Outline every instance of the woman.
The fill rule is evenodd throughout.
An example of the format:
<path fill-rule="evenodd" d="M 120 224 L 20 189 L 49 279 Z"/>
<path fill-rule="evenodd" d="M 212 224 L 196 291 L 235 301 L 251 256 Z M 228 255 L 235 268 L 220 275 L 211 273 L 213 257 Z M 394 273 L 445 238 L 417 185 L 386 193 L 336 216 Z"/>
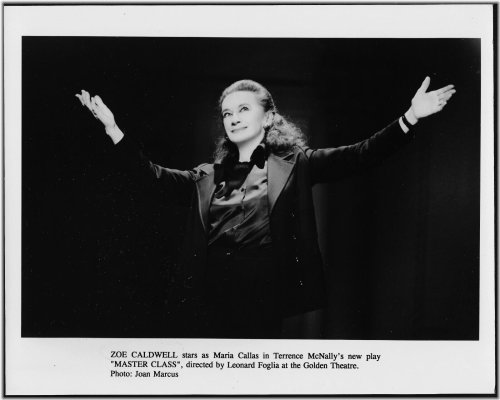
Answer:
<path fill-rule="evenodd" d="M 169 195 L 189 207 L 185 245 L 181 255 L 182 277 L 179 301 L 180 309 L 191 323 L 185 336 L 214 337 L 252 337 L 275 338 L 280 336 L 282 318 L 323 307 L 325 303 L 323 268 L 317 238 L 311 187 L 316 183 L 331 181 L 377 163 L 412 139 L 411 129 L 420 119 L 441 111 L 455 91 L 453 84 L 427 93 L 430 81 L 427 77 L 412 99 L 411 106 L 403 116 L 369 138 L 354 145 L 327 149 L 309 149 L 299 129 L 280 115 L 268 90 L 257 82 L 246 80 L 235 82 L 223 91 L 219 102 L 225 133 L 218 143 L 214 164 L 203 164 L 189 171 L 169 169 L 151 163 L 134 143 L 125 136 L 116 123 L 113 115 L 98 96 L 91 97 L 85 90 L 75 96 L 104 124 L 105 130 L 116 146 L 116 153 L 131 170 L 142 173 L 162 186 Z"/>

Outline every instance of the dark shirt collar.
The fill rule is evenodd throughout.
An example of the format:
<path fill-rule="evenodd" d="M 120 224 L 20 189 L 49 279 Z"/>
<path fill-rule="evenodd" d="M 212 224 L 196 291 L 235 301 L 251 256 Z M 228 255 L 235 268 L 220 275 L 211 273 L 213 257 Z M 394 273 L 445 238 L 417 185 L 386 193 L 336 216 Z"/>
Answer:
<path fill-rule="evenodd" d="M 235 159 L 235 157 L 228 156 L 220 163 L 214 164 L 214 181 L 217 186 L 222 182 L 226 182 L 226 190 L 224 190 L 224 195 L 229 195 L 234 188 L 241 186 L 254 165 L 261 169 L 264 168 L 268 154 L 266 144 L 262 141 L 253 151 L 249 162 L 240 162 Z"/>
<path fill-rule="evenodd" d="M 252 163 L 262 169 L 266 160 L 268 155 L 267 152 L 267 147 L 265 142 L 261 142 L 254 150 L 250 158 L 250 163 Z M 244 162 L 237 161 L 236 157 L 232 155 L 227 155 L 222 161 L 219 165 L 235 166 L 235 164 L 243 164 Z M 217 165 L 219 164 L 214 164 Z"/>
<path fill-rule="evenodd" d="M 261 142 L 254 150 L 249 161 L 261 169 L 264 168 L 265 162 L 267 158 L 267 150 L 265 142 Z"/>

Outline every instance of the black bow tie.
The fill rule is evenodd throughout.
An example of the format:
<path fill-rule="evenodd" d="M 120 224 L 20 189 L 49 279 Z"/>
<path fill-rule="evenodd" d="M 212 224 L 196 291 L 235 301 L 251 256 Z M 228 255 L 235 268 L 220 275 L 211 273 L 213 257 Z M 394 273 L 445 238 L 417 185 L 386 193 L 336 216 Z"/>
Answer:
<path fill-rule="evenodd" d="M 220 164 L 214 164 L 214 182 L 216 185 L 216 198 L 227 197 L 230 195 L 233 190 L 239 188 L 243 183 L 254 165 L 261 169 L 264 167 L 267 157 L 267 153 L 265 143 L 260 143 L 252 154 L 249 162 L 240 162 L 230 157 L 226 157 Z"/>

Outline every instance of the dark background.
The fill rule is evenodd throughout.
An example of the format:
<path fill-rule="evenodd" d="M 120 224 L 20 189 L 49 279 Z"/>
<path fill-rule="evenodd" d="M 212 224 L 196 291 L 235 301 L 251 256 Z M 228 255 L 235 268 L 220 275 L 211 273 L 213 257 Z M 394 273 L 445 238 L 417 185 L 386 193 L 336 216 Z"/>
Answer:
<path fill-rule="evenodd" d="M 431 76 L 431 91 L 453 82 L 458 91 L 444 111 L 421 122 L 415 141 L 374 170 L 314 189 L 320 242 L 325 262 L 329 291 L 329 307 L 322 313 L 287 321 L 289 336 L 347 339 L 478 339 L 479 315 L 480 66 L 480 40 L 471 39 L 252 39 L 23 37 L 23 68 L 22 253 L 22 336 L 170 337 L 175 330 L 171 325 L 166 284 L 175 265 L 183 230 L 185 211 L 167 203 L 154 192 L 133 182 L 113 162 L 113 146 L 101 126 L 73 95 L 83 89 L 100 96 L 111 109 L 123 131 L 141 141 L 153 162 L 182 170 L 210 160 L 216 136 L 223 132 L 217 112 L 218 95 L 232 81 L 247 78 L 259 81 L 271 91 L 281 113 L 289 116 L 308 134 L 310 147 L 331 147 L 363 140 L 401 115 L 409 107 L 412 96 L 426 75 Z"/>

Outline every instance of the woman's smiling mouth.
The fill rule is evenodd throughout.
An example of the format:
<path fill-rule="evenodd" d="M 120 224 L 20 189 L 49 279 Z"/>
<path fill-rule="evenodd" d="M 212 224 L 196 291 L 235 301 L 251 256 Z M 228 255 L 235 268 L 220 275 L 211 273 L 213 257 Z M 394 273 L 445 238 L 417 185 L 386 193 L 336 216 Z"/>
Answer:
<path fill-rule="evenodd" d="M 231 132 L 233 133 L 237 133 L 241 131 L 242 130 L 246 129 L 246 127 L 240 127 L 238 128 L 232 129 Z"/>

